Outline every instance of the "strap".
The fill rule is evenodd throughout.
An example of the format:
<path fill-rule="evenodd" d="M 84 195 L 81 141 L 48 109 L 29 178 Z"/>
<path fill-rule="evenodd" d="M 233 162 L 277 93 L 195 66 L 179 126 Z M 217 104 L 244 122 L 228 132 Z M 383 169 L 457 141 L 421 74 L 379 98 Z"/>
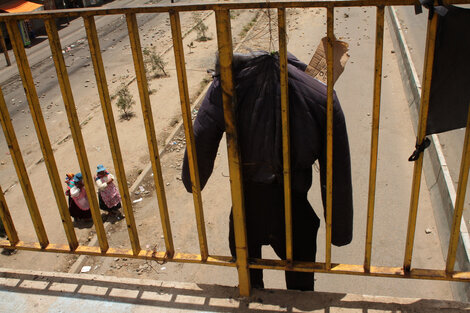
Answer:
<path fill-rule="evenodd" d="M 416 144 L 415 147 L 416 148 L 412 155 L 409 157 L 408 161 L 413 162 L 417 160 L 422 152 L 427 148 L 430 146 L 430 140 L 426 137 L 421 144 Z"/>

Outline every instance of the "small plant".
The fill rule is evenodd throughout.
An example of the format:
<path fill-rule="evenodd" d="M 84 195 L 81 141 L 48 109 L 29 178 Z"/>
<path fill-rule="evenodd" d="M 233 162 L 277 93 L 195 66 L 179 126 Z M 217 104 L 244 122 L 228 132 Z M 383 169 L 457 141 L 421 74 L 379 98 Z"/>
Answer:
<path fill-rule="evenodd" d="M 241 14 L 238 12 L 236 12 L 232 10 L 230 12 L 230 19 L 235 19 Z"/>
<path fill-rule="evenodd" d="M 197 37 L 196 40 L 199 41 L 206 41 L 211 40 L 211 38 L 207 36 L 206 31 L 207 33 L 208 27 L 208 26 L 204 24 L 204 23 L 201 17 L 197 15 L 196 14 L 193 18 L 195 23 L 194 29 L 195 29 L 197 33 Z"/>
<path fill-rule="evenodd" d="M 163 60 L 162 56 L 156 53 L 155 48 L 155 47 L 150 48 L 148 47 L 143 48 L 144 63 L 147 75 L 151 77 L 156 78 L 164 76 L 164 77 L 168 76 L 165 70 L 165 67 L 167 63 Z"/>
<path fill-rule="evenodd" d="M 194 44 L 192 41 L 189 45 L 188 43 L 187 46 L 189 49 L 190 50 L 189 53 L 190 55 L 192 52 L 192 48 L 195 48 Z"/>
<path fill-rule="evenodd" d="M 131 120 L 129 119 L 135 115 L 132 111 L 132 107 L 135 103 L 135 102 L 132 95 L 129 90 L 127 85 L 125 83 L 121 83 L 121 85 L 117 93 L 118 100 L 117 101 L 116 106 L 117 106 L 120 113 L 121 120 L 122 119 Z"/>
<path fill-rule="evenodd" d="M 252 27 L 253 27 L 257 20 L 259 16 L 260 13 L 259 10 L 249 23 L 244 26 L 239 34 L 240 37 L 244 37 Z"/>

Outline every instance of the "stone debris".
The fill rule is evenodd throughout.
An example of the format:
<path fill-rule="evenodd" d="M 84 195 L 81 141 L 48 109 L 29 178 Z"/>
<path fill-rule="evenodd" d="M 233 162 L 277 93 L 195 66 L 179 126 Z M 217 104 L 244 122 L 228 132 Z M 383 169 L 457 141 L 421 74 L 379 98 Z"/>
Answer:
<path fill-rule="evenodd" d="M 139 186 L 138 190 L 137 190 L 133 193 L 136 195 L 142 194 L 140 193 L 145 193 L 145 188 L 143 186 Z"/>
<path fill-rule="evenodd" d="M 84 266 L 82 267 L 80 272 L 82 273 L 86 273 L 90 271 L 91 270 L 91 266 Z"/>
<path fill-rule="evenodd" d="M 137 199 L 132 202 L 133 204 L 143 201 L 143 198 L 138 198 L 140 199 Z"/>
<path fill-rule="evenodd" d="M 166 148 L 167 153 L 168 152 L 172 152 L 174 151 L 179 152 L 186 147 L 186 142 L 184 136 L 179 136 L 172 139 L 174 140 L 170 142 Z"/>

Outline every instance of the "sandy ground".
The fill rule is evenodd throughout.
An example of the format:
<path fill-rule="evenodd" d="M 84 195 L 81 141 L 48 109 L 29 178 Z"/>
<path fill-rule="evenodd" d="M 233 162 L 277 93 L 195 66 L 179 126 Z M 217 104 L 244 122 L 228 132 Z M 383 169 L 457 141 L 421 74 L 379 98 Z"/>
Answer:
<path fill-rule="evenodd" d="M 387 29 L 384 49 L 383 94 L 376 216 L 372 265 L 401 266 L 406 233 L 412 165 L 406 161 L 414 146 L 414 137 L 393 51 Z M 349 42 L 351 58 L 345 72 L 335 87 L 347 119 L 352 158 L 355 214 L 354 242 L 346 248 L 333 248 L 333 261 L 360 265 L 363 261 L 367 201 L 373 73 L 373 65 L 375 10 L 359 8 L 335 10 L 336 37 Z M 91 266 L 91 272 L 97 274 L 228 285 L 237 285 L 237 275 L 234 269 L 175 263 L 162 264 L 121 258 L 103 258 L 87 257 L 84 264 Z M 175 246 L 178 252 L 199 253 L 192 196 L 185 191 L 180 180 L 184 141 L 181 132 L 174 139 L 162 158 L 162 165 Z M 398 296 L 452 299 L 449 284 L 445 282 L 411 281 L 331 275 L 317 275 L 316 290 Z M 211 254 L 228 255 L 228 219 L 230 196 L 225 142 L 222 140 L 212 177 L 203 193 L 203 199 L 209 250 Z M 76 99 L 83 125 L 83 131 L 91 166 L 101 162 L 114 171 L 90 67 L 89 74 L 78 79 Z M 156 128 L 160 145 L 164 141 L 179 119 L 180 111 L 176 77 L 173 61 L 173 54 L 171 50 L 164 54 L 169 76 L 152 80 L 148 89 L 155 90 L 151 97 Z M 308 61 L 321 38 L 325 35 L 325 11 L 317 9 L 288 10 L 288 49 L 304 62 Z M 136 116 L 129 121 L 118 121 L 118 112 L 114 112 L 129 185 L 149 161 L 141 113 L 138 104 L 134 107 Z M 260 15 L 252 30 L 246 33 L 256 15 L 255 11 L 240 11 L 232 15 L 232 33 L 235 44 L 246 34 L 246 40 L 238 51 L 259 50 L 270 50 L 277 46 L 276 35 L 275 12 Z M 413 267 L 443 268 L 443 262 L 428 193 L 422 192 Z M 147 177 L 141 186 L 150 193 L 143 196 L 143 201 L 133 205 L 142 248 L 164 250 L 157 204 L 151 177 Z M 200 84 L 208 79 L 206 69 L 212 67 L 217 44 L 216 39 L 197 43 L 194 32 L 189 32 L 183 41 L 185 46 L 193 42 L 194 48 L 185 50 L 190 96 L 193 101 L 204 87 Z M 32 166 L 30 174 L 46 226 L 52 242 L 66 243 L 49 185 L 41 183 L 46 175 L 43 163 Z M 112 51 L 105 60 L 111 90 L 117 86 L 121 77 L 130 83 L 129 87 L 138 103 L 128 40 L 123 38 L 106 51 Z M 20 252 L 10 257 L 0 256 L 1 265 L 6 267 L 66 271 L 75 257 Z M 63 112 L 50 115 L 50 133 L 58 138 L 54 146 L 60 174 L 78 169 L 71 140 L 60 141 L 67 127 L 59 118 Z M 6 196 L 18 228 L 21 238 L 27 241 L 35 241 L 26 212 L 20 188 L 17 184 L 7 192 Z M 160 53 L 166 51 L 170 44 L 168 19 L 164 17 L 162 25 L 145 28 L 141 35 L 144 47 L 150 40 Z M 106 228 L 111 247 L 130 247 L 125 223 L 119 222 Z M 266 270 L 266 288 L 285 288 L 283 272 Z M 319 193 L 318 179 L 314 179 L 314 184 L 308 197 L 319 216 L 323 215 Z M 318 260 L 324 260 L 324 226 L 323 221 L 318 238 Z M 215 37 L 214 14 L 202 13 L 211 37 Z M 88 241 L 93 235 L 93 228 L 77 229 L 82 242 Z M 192 14 L 182 14 L 183 29 L 190 29 Z M 276 258 L 271 249 L 262 250 L 266 258 Z M 133 199 L 139 199 L 143 194 L 132 194 Z M 40 157 L 36 148 L 30 153 Z"/>

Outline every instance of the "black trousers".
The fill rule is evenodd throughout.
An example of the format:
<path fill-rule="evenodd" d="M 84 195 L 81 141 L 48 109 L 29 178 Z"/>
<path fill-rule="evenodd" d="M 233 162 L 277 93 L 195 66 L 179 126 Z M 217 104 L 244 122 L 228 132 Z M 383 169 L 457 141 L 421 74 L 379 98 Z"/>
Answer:
<path fill-rule="evenodd" d="M 284 195 L 283 186 L 278 184 L 245 183 L 244 187 L 246 220 L 248 247 L 248 257 L 253 258 L 261 258 L 261 251 L 262 245 L 270 245 L 281 260 L 286 258 Z M 307 261 L 314 262 L 316 253 L 316 239 L 320 221 L 307 199 L 307 194 L 292 191 L 293 257 L 295 261 Z M 314 290 L 314 273 L 286 271 L 285 276 L 287 288 L 299 290 Z M 253 288 L 264 288 L 262 269 L 250 269 L 251 284 Z M 236 252 L 233 219 L 233 211 L 230 215 L 229 243 L 232 256 L 236 258 Z"/>

